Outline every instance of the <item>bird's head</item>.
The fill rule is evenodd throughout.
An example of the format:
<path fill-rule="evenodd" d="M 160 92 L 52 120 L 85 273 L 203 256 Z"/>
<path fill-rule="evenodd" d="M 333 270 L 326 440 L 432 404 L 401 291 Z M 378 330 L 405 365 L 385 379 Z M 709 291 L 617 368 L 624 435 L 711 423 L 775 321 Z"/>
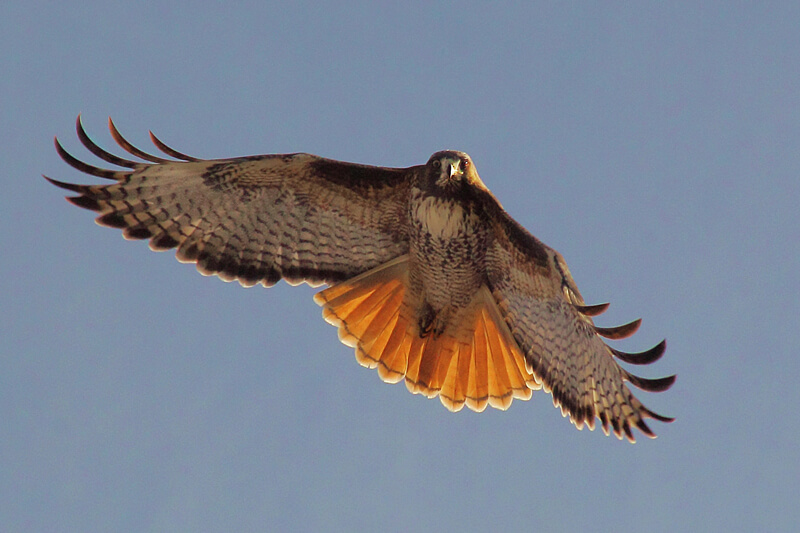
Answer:
<path fill-rule="evenodd" d="M 470 158 L 466 153 L 458 151 L 441 151 L 432 155 L 426 166 L 429 186 L 436 187 L 449 191 L 455 191 L 466 186 L 479 184 L 483 186 Z"/>

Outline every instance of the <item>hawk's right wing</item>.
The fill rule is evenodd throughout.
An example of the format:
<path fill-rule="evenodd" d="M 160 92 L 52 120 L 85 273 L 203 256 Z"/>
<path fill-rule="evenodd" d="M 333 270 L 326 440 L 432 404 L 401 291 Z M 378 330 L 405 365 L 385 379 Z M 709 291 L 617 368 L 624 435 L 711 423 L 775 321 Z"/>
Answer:
<path fill-rule="evenodd" d="M 198 270 L 205 275 L 215 274 L 226 281 L 237 280 L 245 287 L 260 283 L 268 287 L 283 278 L 292 283 L 307 282 L 313 286 L 345 280 L 408 252 L 405 222 L 409 180 L 416 167 L 398 169 L 352 164 L 300 153 L 257 156 L 220 160 L 198 160 L 171 149 L 150 134 L 155 146 L 179 162 L 145 153 L 124 140 L 109 119 L 112 136 L 127 152 L 149 162 L 130 161 L 104 151 L 89 139 L 78 116 L 77 133 L 84 146 L 101 160 L 130 170 L 107 170 L 88 165 L 68 154 L 56 140 L 56 149 L 66 162 L 82 172 L 115 181 L 108 185 L 79 185 L 47 179 L 55 185 L 80 194 L 67 199 L 74 204 L 100 213 L 96 221 L 101 225 L 121 228 L 127 239 L 149 239 L 150 248 L 158 251 L 177 248 L 177 258 L 183 262 L 196 262 Z"/>

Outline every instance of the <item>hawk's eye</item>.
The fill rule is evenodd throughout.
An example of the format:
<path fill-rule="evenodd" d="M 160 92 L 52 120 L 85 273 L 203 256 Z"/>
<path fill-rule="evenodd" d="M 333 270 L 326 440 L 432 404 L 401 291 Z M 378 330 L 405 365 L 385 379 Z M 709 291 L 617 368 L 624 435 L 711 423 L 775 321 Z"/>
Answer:
<path fill-rule="evenodd" d="M 434 169 L 439 169 L 441 166 L 441 161 L 437 159 L 435 159 L 432 163 Z"/>
<path fill-rule="evenodd" d="M 470 162 L 466 159 L 462 159 L 461 162 L 461 164 L 462 170 L 466 170 L 469 166 Z"/>

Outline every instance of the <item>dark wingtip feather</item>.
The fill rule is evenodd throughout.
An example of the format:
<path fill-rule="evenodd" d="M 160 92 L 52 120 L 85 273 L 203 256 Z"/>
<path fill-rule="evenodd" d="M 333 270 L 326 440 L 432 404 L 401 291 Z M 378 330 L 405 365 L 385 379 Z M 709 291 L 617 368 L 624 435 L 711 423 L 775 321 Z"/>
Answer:
<path fill-rule="evenodd" d="M 641 365 L 653 363 L 662 357 L 666 349 L 666 341 L 665 339 L 651 349 L 642 352 L 634 353 L 630 353 L 624 352 L 611 348 L 612 353 L 620 360 L 627 363 L 637 365 Z"/>
<path fill-rule="evenodd" d="M 622 423 L 622 428 L 624 432 L 626 437 L 631 443 L 635 443 L 636 441 L 632 430 L 628 421 L 626 420 Z"/>
<path fill-rule="evenodd" d="M 660 415 L 649 410 L 648 415 L 649 417 L 664 423 L 671 423 L 675 421 L 675 417 L 668 417 Z"/>
<path fill-rule="evenodd" d="M 81 161 L 70 154 L 65 150 L 56 137 L 55 136 L 54 141 L 56 150 L 60 157 L 69 165 L 78 170 L 87 174 L 102 178 L 114 180 L 118 181 L 125 177 L 128 173 L 124 172 L 101 169 L 88 164 Z"/>
<path fill-rule="evenodd" d="M 94 198 L 89 196 L 79 196 L 77 197 L 67 197 L 66 199 L 71 203 L 79 207 L 93 211 L 100 212 L 105 208 Z"/>
<path fill-rule="evenodd" d="M 99 203 L 93 196 L 87 196 L 86 193 L 90 190 L 89 186 L 73 184 L 59 181 L 44 175 L 42 176 L 50 183 L 60 188 L 81 194 L 83 196 L 71 197 L 66 197 L 66 200 L 79 207 L 94 211 L 102 211 L 103 207 Z"/>
<path fill-rule="evenodd" d="M 641 319 L 636 319 L 630 323 L 610 328 L 604 328 L 595 326 L 595 330 L 599 335 L 612 340 L 617 340 L 626 338 L 632 335 L 637 331 L 641 324 Z"/>
<path fill-rule="evenodd" d="M 200 161 L 200 159 L 187 155 L 176 150 L 170 147 L 157 138 L 151 131 L 149 132 L 151 140 L 155 146 L 165 154 L 178 159 L 189 162 L 195 162 Z"/>
<path fill-rule="evenodd" d="M 610 419 L 610 420 L 614 435 L 620 435 L 621 433 L 621 424 L 619 419 L 615 417 L 614 417 Z"/>
<path fill-rule="evenodd" d="M 602 429 L 606 435 L 609 433 L 609 420 L 607 415 L 604 411 L 600 411 L 598 415 L 599 418 L 601 422 Z"/>
<path fill-rule="evenodd" d="M 156 236 L 151 240 L 150 244 L 150 248 L 156 251 L 163 251 L 168 250 L 174 248 L 181 243 L 168 233 L 163 233 Z"/>
<path fill-rule="evenodd" d="M 97 218 L 96 221 L 99 225 L 104 226 L 115 228 L 123 229 L 128 227 L 128 223 L 123 216 L 116 212 L 111 212 Z"/>
<path fill-rule="evenodd" d="M 640 419 L 635 422 L 636 426 L 643 434 L 652 439 L 655 439 L 657 436 L 650 428 L 643 419 Z"/>
<path fill-rule="evenodd" d="M 48 182 L 60 188 L 74 192 L 81 193 L 81 194 L 85 192 L 86 186 L 64 182 L 51 178 L 45 175 L 42 175 Z"/>
<path fill-rule="evenodd" d="M 83 127 L 80 115 L 78 115 L 76 126 L 77 134 L 81 143 L 92 153 L 99 158 L 109 163 L 119 166 L 130 168 L 137 168 L 142 164 L 119 157 L 104 150 L 91 140 Z"/>
<path fill-rule="evenodd" d="M 668 390 L 674 383 L 676 379 L 676 375 L 653 379 L 645 378 L 626 373 L 626 376 L 629 382 L 640 389 L 649 392 L 662 392 Z"/>
<path fill-rule="evenodd" d="M 149 228 L 138 226 L 140 227 L 126 227 L 123 231 L 123 235 L 125 239 L 132 240 L 136 240 L 149 239 L 153 234 L 151 229 Z"/>
<path fill-rule="evenodd" d="M 592 317 L 597 316 L 601 314 L 607 310 L 610 304 L 608 303 L 602 303 L 604 304 L 588 305 L 573 305 L 581 314 Z"/>
<path fill-rule="evenodd" d="M 150 154 L 136 147 L 124 138 L 116 127 L 110 116 L 108 119 L 108 125 L 111 136 L 119 146 L 132 155 L 153 163 L 163 163 L 170 161 L 158 156 Z"/>

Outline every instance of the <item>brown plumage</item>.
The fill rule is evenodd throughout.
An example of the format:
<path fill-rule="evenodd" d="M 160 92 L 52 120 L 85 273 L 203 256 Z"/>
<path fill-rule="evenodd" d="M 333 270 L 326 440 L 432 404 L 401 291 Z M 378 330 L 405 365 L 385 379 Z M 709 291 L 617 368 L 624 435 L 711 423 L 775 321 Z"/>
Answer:
<path fill-rule="evenodd" d="M 341 341 L 355 348 L 358 363 L 377 370 L 384 382 L 404 381 L 411 392 L 439 398 L 449 410 L 508 408 L 514 398 L 529 399 L 533 391 L 543 387 L 577 427 L 594 427 L 598 417 L 605 432 L 634 441 L 633 427 L 654 438 L 644 419 L 673 420 L 650 411 L 632 395 L 625 382 L 650 392 L 668 390 L 676 378 L 646 379 L 629 374 L 614 359 L 631 364 L 650 364 L 664 354 L 665 341 L 644 353 L 628 354 L 607 346 L 600 338 L 619 339 L 633 335 L 640 321 L 613 328 L 596 327 L 591 318 L 605 311 L 607 304 L 585 305 L 561 255 L 537 240 L 508 215 L 480 179 L 468 155 L 451 150 L 434 154 L 426 164 L 402 169 L 367 166 L 331 160 L 307 154 L 279 154 L 219 160 L 199 160 L 171 149 L 151 134 L 154 145 L 173 160 L 147 153 L 126 142 L 109 119 L 110 134 L 125 151 L 147 162 L 137 162 L 106 152 L 88 138 L 78 117 L 77 130 L 82 144 L 99 159 L 128 170 L 107 170 L 88 165 L 68 154 L 56 140 L 56 149 L 65 161 L 82 172 L 114 181 L 107 185 L 76 185 L 46 178 L 52 183 L 79 195 L 67 199 L 76 205 L 98 212 L 98 224 L 120 228 L 127 239 L 148 239 L 152 250 L 176 249 L 179 261 L 196 263 L 199 272 L 246 285 L 271 286 L 282 278 L 292 284 L 331 285 L 314 296 L 327 321 L 338 327 Z"/>

